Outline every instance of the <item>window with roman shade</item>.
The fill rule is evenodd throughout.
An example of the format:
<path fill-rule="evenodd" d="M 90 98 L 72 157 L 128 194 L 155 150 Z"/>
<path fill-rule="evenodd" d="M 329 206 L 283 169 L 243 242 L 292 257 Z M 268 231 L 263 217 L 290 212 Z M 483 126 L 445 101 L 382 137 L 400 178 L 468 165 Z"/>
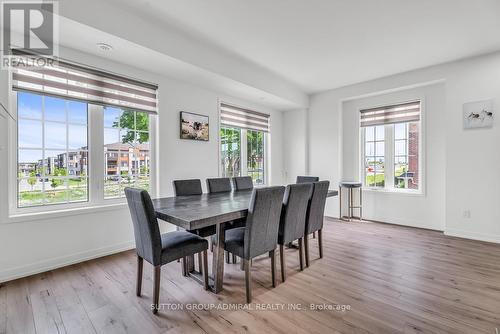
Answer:
<path fill-rule="evenodd" d="M 64 208 L 92 207 L 123 202 L 124 187 L 137 187 L 155 193 L 155 134 L 157 107 L 157 85 L 149 83 L 63 60 L 52 59 L 43 63 L 50 66 L 25 66 L 32 64 L 33 56 L 26 54 L 16 54 L 18 66 L 12 69 L 12 97 L 16 110 L 16 125 L 11 148 L 17 158 L 12 160 L 12 173 L 10 179 L 10 188 L 14 190 L 9 200 L 10 212 L 14 214 L 58 210 Z"/>
<path fill-rule="evenodd" d="M 61 60 L 46 63 L 54 65 L 40 67 L 36 66 L 19 66 L 12 71 L 12 90 L 17 91 L 26 91 L 68 99 L 79 100 L 89 103 L 127 108 L 150 113 L 157 113 L 157 85 L 133 79 L 85 66 Z M 15 54 L 19 61 L 20 65 L 28 63 L 31 56 L 27 54 Z"/>
<path fill-rule="evenodd" d="M 360 122 L 362 138 L 362 158 L 363 182 L 365 187 L 401 191 L 421 191 L 421 176 L 422 172 L 421 157 L 421 101 L 412 101 L 380 107 L 368 108 L 360 110 Z"/>
<path fill-rule="evenodd" d="M 252 177 L 254 184 L 266 184 L 266 163 L 267 159 L 266 140 L 268 134 L 270 130 L 269 121 L 270 115 L 245 108 L 239 107 L 221 102 L 220 107 L 220 153 L 221 176 L 226 177 L 231 177 L 247 175 Z"/>

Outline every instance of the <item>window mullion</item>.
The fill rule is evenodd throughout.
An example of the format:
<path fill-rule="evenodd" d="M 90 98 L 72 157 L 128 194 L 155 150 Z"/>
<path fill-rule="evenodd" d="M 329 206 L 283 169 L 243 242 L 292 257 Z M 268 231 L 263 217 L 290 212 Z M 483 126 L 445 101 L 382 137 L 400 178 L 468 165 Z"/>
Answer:
<path fill-rule="evenodd" d="M 241 155 L 240 159 L 241 171 L 241 176 L 246 176 L 248 173 L 247 159 L 248 155 L 248 143 L 247 130 L 242 128 L 241 133 L 241 142 L 240 147 Z"/>
<path fill-rule="evenodd" d="M 391 123 L 385 126 L 385 140 L 386 138 L 385 145 L 385 189 L 394 189 L 394 160 L 395 162 L 394 153 L 395 138 L 394 133 L 394 127 Z"/>
<path fill-rule="evenodd" d="M 103 107 L 101 106 L 88 104 L 89 127 L 88 131 L 89 135 L 89 144 L 88 142 L 89 149 L 88 153 L 89 159 L 88 165 L 89 173 L 88 184 L 89 182 L 89 201 L 94 204 L 102 204 L 104 199 L 104 177 L 105 173 L 104 162 L 104 128 Z"/>

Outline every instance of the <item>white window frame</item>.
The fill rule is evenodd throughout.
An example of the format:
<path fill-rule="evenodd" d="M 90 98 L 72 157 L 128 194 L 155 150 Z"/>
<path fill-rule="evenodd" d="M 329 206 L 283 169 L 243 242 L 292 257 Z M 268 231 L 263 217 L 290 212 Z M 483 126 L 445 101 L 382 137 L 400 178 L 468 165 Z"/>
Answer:
<path fill-rule="evenodd" d="M 240 129 L 240 139 L 242 142 L 240 146 L 241 147 L 240 154 L 240 166 L 241 176 L 248 176 L 247 155 L 247 129 L 235 127 L 232 127 Z M 264 162 L 264 183 L 258 186 L 265 186 L 269 184 L 270 180 L 269 176 L 270 172 L 270 157 L 269 150 L 270 152 L 269 142 L 270 132 L 263 132 Z M 219 126 L 217 134 L 218 150 L 219 177 L 223 176 L 222 169 L 221 157 L 222 153 L 220 134 L 220 129 L 226 127 L 221 124 L 220 119 L 220 107 L 223 101 L 219 101 L 219 122 L 218 124 Z M 235 105 L 233 102 L 228 104 L 247 109 L 251 108 Z M 245 144 L 243 146 L 243 139 L 245 140 Z M 271 123 L 269 128 L 271 130 Z"/>
<path fill-rule="evenodd" d="M 127 198 L 116 198 L 104 199 L 104 125 L 103 114 L 104 106 L 88 103 L 88 171 L 88 201 L 71 203 L 64 203 L 49 205 L 26 207 L 18 207 L 17 170 L 18 138 L 17 134 L 18 128 L 17 121 L 9 122 L 8 131 L 8 155 L 9 159 L 8 170 L 9 179 L 8 186 L 8 205 L 9 209 L 8 220 L 17 221 L 30 220 L 30 216 L 35 217 L 42 215 L 52 216 L 59 213 L 63 214 L 80 210 L 97 209 L 125 205 Z M 157 136 L 158 116 L 150 115 L 150 127 L 149 131 L 150 143 L 150 193 L 153 198 L 158 196 Z M 14 110 L 17 120 L 17 92 L 11 90 L 9 102 L 10 110 Z M 39 93 L 35 94 L 44 95 Z"/>
<path fill-rule="evenodd" d="M 419 189 L 394 188 L 394 147 L 395 143 L 394 136 L 394 124 L 388 124 L 384 125 L 384 160 L 385 164 L 384 171 L 385 178 L 384 187 L 375 187 L 366 185 L 365 164 L 364 165 L 365 155 L 365 129 L 358 125 L 360 134 L 359 147 L 360 157 L 359 172 L 359 177 L 362 182 L 362 189 L 368 191 L 378 192 L 397 193 L 415 195 L 425 195 L 426 180 L 425 175 L 425 155 L 426 149 L 424 148 L 425 144 L 425 102 L 423 97 L 405 101 L 390 102 L 380 105 L 367 107 L 370 108 L 375 108 L 412 102 L 420 102 L 419 140 L 419 149 L 418 153 L 419 165 Z M 361 110 L 366 108 L 360 108 L 357 113 L 361 115 Z"/>

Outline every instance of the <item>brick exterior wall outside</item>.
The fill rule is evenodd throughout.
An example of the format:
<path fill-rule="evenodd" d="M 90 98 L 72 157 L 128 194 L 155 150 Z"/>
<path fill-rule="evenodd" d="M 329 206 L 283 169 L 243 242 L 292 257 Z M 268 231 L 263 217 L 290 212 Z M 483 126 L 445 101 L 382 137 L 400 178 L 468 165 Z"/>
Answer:
<path fill-rule="evenodd" d="M 409 123 L 408 146 L 408 172 L 414 172 L 413 182 L 409 179 L 408 186 L 409 189 L 418 189 L 419 181 L 419 149 L 418 144 L 419 146 L 419 123 Z"/>

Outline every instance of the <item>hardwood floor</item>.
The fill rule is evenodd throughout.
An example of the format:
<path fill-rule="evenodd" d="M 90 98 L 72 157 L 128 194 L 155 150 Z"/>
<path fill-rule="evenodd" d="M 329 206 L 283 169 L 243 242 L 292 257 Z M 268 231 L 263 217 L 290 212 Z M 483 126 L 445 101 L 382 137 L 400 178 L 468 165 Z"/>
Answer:
<path fill-rule="evenodd" d="M 0 333 L 286 333 L 495 333 L 495 327 L 500 327 L 500 245 L 447 237 L 438 232 L 373 223 L 350 223 L 326 221 L 323 236 L 324 258 L 318 259 L 317 239 L 310 239 L 311 265 L 300 273 L 297 249 L 287 249 L 287 281 L 282 284 L 278 273 L 278 287 L 271 289 L 270 258 L 264 257 L 254 260 L 252 265 L 253 309 L 232 310 L 216 309 L 187 309 L 187 305 L 212 304 L 216 306 L 243 304 L 245 300 L 245 280 L 239 264 L 226 264 L 223 293 L 217 295 L 204 291 L 202 286 L 182 276 L 180 263 L 175 262 L 163 267 L 160 296 L 160 304 L 184 306 L 184 310 L 162 309 L 156 316 L 151 313 L 153 267 L 145 262 L 142 297 L 136 297 L 136 258 L 133 250 L 5 283 L 0 286 Z M 345 305 L 351 308 L 343 311 L 327 310 L 310 310 L 310 304 Z M 305 310 L 260 310 L 255 308 L 276 306 L 301 303 Z"/>

